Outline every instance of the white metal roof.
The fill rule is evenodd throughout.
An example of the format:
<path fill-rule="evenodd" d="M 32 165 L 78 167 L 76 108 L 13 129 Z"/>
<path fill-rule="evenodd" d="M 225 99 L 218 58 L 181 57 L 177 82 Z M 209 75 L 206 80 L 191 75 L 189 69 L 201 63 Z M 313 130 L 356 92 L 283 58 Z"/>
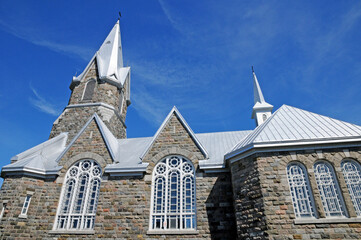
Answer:
<path fill-rule="evenodd" d="M 122 50 L 120 29 L 118 20 L 101 46 L 82 73 L 78 77 L 73 77 L 72 86 L 77 82 L 80 82 L 87 72 L 93 61 L 96 61 L 97 63 L 99 78 L 110 83 L 115 85 L 121 88 L 124 84 L 127 78 L 130 73 L 130 67 L 123 67 L 123 63 Z"/>
<path fill-rule="evenodd" d="M 13 163 L 7 165 L 2 168 L 3 173 L 7 172 L 11 172 L 22 171 L 34 174 L 44 175 L 48 173 L 52 173 L 53 174 L 59 170 L 58 165 L 56 161 L 57 157 L 63 152 L 66 147 L 66 143 L 68 134 L 66 133 L 62 133 L 57 136 L 42 143 L 15 156 L 11 159 Z"/>
<path fill-rule="evenodd" d="M 361 140 L 361 127 L 357 125 L 338 120 L 287 105 L 283 105 L 268 119 L 234 147 L 231 153 L 227 154 L 229 156 L 246 150 L 253 146 L 270 145 L 275 146 L 285 144 L 294 144 L 315 143 L 323 141 L 341 140 L 352 139 L 357 139 Z"/>

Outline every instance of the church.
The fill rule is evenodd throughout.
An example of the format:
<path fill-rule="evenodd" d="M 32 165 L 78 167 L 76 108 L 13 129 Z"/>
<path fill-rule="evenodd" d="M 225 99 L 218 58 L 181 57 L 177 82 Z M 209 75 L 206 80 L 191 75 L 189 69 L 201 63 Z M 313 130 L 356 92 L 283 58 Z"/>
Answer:
<path fill-rule="evenodd" d="M 131 105 L 131 69 L 123 64 L 119 20 L 81 74 L 73 78 L 70 85 L 71 95 L 68 104 L 53 124 L 48 140 L 11 158 L 8 165 L 2 167 L 1 176 L 4 180 L 0 193 L 0 239 L 218 239 L 361 239 L 361 127 L 284 104 L 277 111 L 265 100 L 254 70 L 254 106 L 251 114 L 258 127 L 247 131 L 195 133 L 176 107 L 172 108 L 154 136 L 127 138 L 126 118 L 127 110 Z"/>

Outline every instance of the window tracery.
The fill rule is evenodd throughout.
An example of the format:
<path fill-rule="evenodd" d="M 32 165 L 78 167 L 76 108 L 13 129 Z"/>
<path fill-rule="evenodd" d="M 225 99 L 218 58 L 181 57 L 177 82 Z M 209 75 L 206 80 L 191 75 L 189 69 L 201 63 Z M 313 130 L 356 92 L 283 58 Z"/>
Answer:
<path fill-rule="evenodd" d="M 188 160 L 180 156 L 170 156 L 158 162 L 153 171 L 152 197 L 150 229 L 155 230 L 174 230 L 178 229 L 189 230 L 196 230 L 196 207 L 195 184 L 195 170 L 193 164 Z"/>
<path fill-rule="evenodd" d="M 316 182 L 320 193 L 322 203 L 327 218 L 328 217 L 339 217 L 346 216 L 345 206 L 341 194 L 340 189 L 337 182 L 334 171 L 331 165 L 325 162 L 319 162 L 314 165 L 314 170 Z"/>
<path fill-rule="evenodd" d="M 298 163 L 292 163 L 287 166 L 287 176 L 290 189 L 295 214 L 297 218 L 307 218 L 316 217 L 314 201 L 309 182 L 307 172 L 305 168 L 302 164 Z"/>
<path fill-rule="evenodd" d="M 54 227 L 57 230 L 89 230 L 93 229 L 95 220 L 96 210 L 99 194 L 102 172 L 101 174 L 101 169 L 97 162 L 93 160 L 82 160 L 73 165 L 68 171 L 66 175 L 62 189 L 56 220 Z"/>
<path fill-rule="evenodd" d="M 361 216 L 361 168 L 359 163 L 355 161 L 351 160 L 346 160 L 342 162 L 341 166 L 347 187 L 349 193 L 354 207 L 356 212 L 357 216 Z"/>

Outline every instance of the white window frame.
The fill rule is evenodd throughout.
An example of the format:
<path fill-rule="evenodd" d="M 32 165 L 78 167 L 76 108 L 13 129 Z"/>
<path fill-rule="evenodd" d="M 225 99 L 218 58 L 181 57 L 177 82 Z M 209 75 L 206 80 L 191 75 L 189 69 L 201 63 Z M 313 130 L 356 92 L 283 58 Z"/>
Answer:
<path fill-rule="evenodd" d="M 296 162 L 292 162 L 287 165 L 287 177 L 291 195 L 294 211 L 296 218 L 309 218 L 314 219 L 318 217 L 316 210 L 314 199 L 306 167 L 302 163 Z M 293 168 L 299 168 L 297 169 L 291 169 Z"/>
<path fill-rule="evenodd" d="M 34 193 L 33 191 L 27 191 L 27 194 L 24 200 L 23 207 L 22 207 L 20 215 L 17 217 L 22 218 L 27 218 L 27 214 L 31 201 L 32 197 Z"/>
<path fill-rule="evenodd" d="M 53 227 L 53 231 L 77 232 L 90 231 L 94 229 L 97 205 L 99 197 L 102 174 L 102 170 L 99 164 L 95 161 L 91 159 L 82 159 L 71 166 L 68 170 L 64 179 L 56 216 Z M 67 183 L 73 183 L 71 186 Z M 94 192 L 94 185 L 96 190 Z M 76 200 L 83 199 L 80 201 Z"/>
<path fill-rule="evenodd" d="M 355 210 L 357 217 L 361 217 L 361 167 L 360 163 L 354 160 L 350 159 L 346 159 L 341 162 L 341 166 L 343 174 L 349 194 Z"/>
<path fill-rule="evenodd" d="M 84 88 L 82 96 L 81 101 L 91 101 L 93 99 L 86 99 L 84 100 L 84 96 L 87 89 L 88 85 L 90 82 L 94 82 L 95 83 L 92 96 L 93 98 L 96 86 L 96 79 L 92 78 L 88 80 L 85 85 L 85 88 Z"/>
<path fill-rule="evenodd" d="M 8 201 L 9 200 L 4 200 L 2 204 L 2 209 L 0 213 L 0 221 L 1 221 L 5 212 Z"/>
<path fill-rule="evenodd" d="M 325 161 L 319 161 L 314 164 L 313 168 L 317 186 L 320 193 L 321 201 L 325 212 L 326 218 L 343 218 L 348 217 L 348 215 L 342 194 L 336 176 L 333 166 L 329 163 Z"/>
<path fill-rule="evenodd" d="M 156 233 L 155 234 L 189 233 L 196 232 L 197 224 L 196 195 L 196 183 L 195 168 L 191 161 L 179 155 L 170 155 L 158 162 L 158 164 L 154 167 L 152 176 L 151 197 L 149 229 L 148 234 Z M 159 205 L 156 205 L 155 200 L 156 185 L 155 180 L 157 180 L 162 177 L 164 181 L 163 193 L 161 194 L 161 198 L 164 198 L 160 206 L 163 210 L 157 213 L 153 210 Z M 170 183 L 172 180 L 170 177 L 172 173 L 178 171 L 178 186 L 175 203 L 171 204 L 172 193 L 172 187 Z M 156 227 L 155 219 L 161 219 L 160 228 Z M 177 227 L 172 228 L 167 224 L 168 221 L 171 226 L 171 221 L 176 223 Z M 179 158 L 179 164 L 173 164 L 172 160 Z M 190 196 L 187 197 L 186 192 L 190 185 Z M 191 183 L 187 186 L 186 181 L 190 179 Z M 173 204 L 175 210 L 171 210 Z"/>

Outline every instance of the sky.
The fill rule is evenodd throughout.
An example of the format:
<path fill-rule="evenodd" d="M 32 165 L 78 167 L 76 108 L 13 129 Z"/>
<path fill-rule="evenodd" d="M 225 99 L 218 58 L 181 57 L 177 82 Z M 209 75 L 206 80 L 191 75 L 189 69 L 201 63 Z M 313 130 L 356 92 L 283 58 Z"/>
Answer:
<path fill-rule="evenodd" d="M 175 104 L 195 133 L 254 129 L 256 123 L 251 117 L 253 102 L 253 85 L 251 66 L 254 67 L 266 101 L 274 106 L 274 110 L 285 104 L 356 124 L 361 125 L 361 43 L 361 1 L 257 1 L 174 0 L 90 1 L 35 1 L 0 0 L 0 166 L 8 165 L 11 157 L 47 140 L 53 123 L 68 103 L 70 92 L 69 86 L 73 76 L 82 72 L 93 55 L 98 49 L 117 20 L 119 10 L 122 15 L 120 20 L 124 63 L 131 68 L 131 101 L 126 120 L 128 138 L 153 136 L 170 110 Z"/>

